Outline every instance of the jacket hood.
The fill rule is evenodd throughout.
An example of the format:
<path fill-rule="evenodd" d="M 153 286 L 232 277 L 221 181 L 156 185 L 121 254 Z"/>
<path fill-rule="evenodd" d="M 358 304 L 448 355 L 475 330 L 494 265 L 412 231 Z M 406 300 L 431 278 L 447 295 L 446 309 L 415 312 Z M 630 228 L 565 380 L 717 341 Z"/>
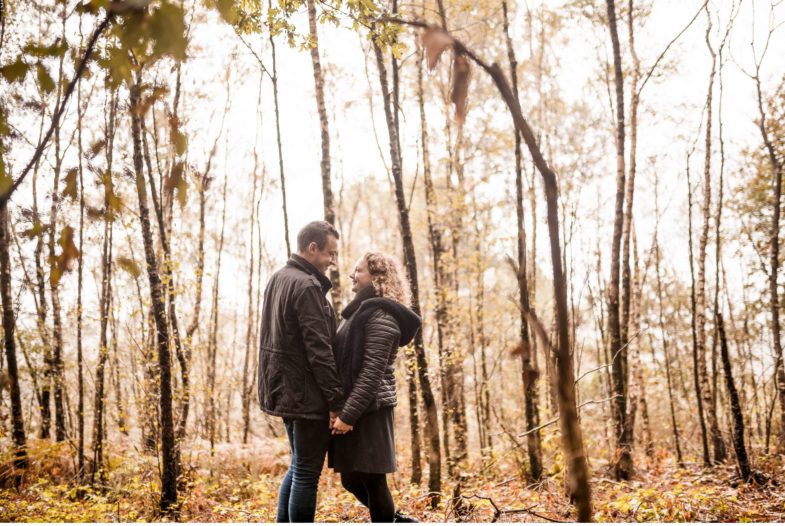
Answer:
<path fill-rule="evenodd" d="M 394 317 L 398 323 L 401 334 L 399 345 L 403 347 L 409 344 L 414 338 L 422 324 L 422 320 L 414 311 L 397 301 L 387 298 L 374 297 L 363 301 L 358 310 L 358 312 L 380 307 Z"/>

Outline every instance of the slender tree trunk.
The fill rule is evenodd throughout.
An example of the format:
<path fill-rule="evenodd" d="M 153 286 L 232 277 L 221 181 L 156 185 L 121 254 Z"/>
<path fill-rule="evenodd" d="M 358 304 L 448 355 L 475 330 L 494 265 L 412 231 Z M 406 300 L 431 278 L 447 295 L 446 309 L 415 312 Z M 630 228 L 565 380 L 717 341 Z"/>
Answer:
<path fill-rule="evenodd" d="M 310 51 L 312 60 L 315 89 L 315 95 L 320 124 L 321 142 L 321 170 L 324 204 L 324 214 L 326 222 L 336 225 L 336 215 L 332 191 L 331 176 L 330 141 L 329 126 L 324 93 L 324 76 L 320 62 L 315 0 L 306 0 L 309 22 L 309 35 L 313 46 Z M 330 278 L 333 284 L 331 291 L 333 302 L 336 312 L 341 312 L 341 289 L 339 272 L 336 264 L 330 270 Z"/>
<path fill-rule="evenodd" d="M 609 28 L 613 50 L 616 115 L 616 157 L 617 163 L 615 213 L 611 253 L 610 280 L 608 286 L 608 327 L 614 391 L 615 398 L 613 403 L 616 440 L 616 452 L 613 469 L 616 480 L 627 480 L 632 477 L 634 466 L 631 451 L 632 433 L 628 425 L 627 412 L 628 378 L 627 350 L 622 339 L 619 298 L 620 249 L 624 219 L 625 177 L 625 130 L 624 89 L 620 48 L 617 27 L 615 0 L 607 0 L 607 11 Z"/>
<path fill-rule="evenodd" d="M 127 437 L 129 436 L 129 429 L 127 423 L 127 414 L 125 396 L 122 388 L 119 368 L 118 351 L 118 325 L 116 309 L 116 301 L 113 300 L 110 309 L 110 321 L 112 332 L 111 342 L 110 345 L 112 350 L 111 353 L 110 372 L 115 394 L 116 418 L 116 423 L 119 431 Z"/>
<path fill-rule="evenodd" d="M 696 288 L 696 308 L 695 312 L 698 356 L 698 365 L 701 387 L 699 395 L 703 397 L 703 404 L 708 422 L 714 455 L 713 460 L 716 464 L 724 461 L 726 457 L 724 442 L 719 427 L 717 418 L 716 405 L 706 362 L 706 331 L 705 327 L 706 319 L 706 255 L 710 222 L 711 198 L 711 157 L 713 113 L 713 88 L 716 69 L 716 55 L 710 43 L 711 20 L 707 4 L 703 6 L 706 10 L 708 22 L 706 33 L 706 43 L 711 56 L 711 69 L 706 101 L 707 114 L 706 123 L 704 171 L 704 184 L 703 189 L 704 197 L 702 213 L 703 223 L 699 240 L 698 255 L 698 272 Z"/>
<path fill-rule="evenodd" d="M 674 439 L 674 446 L 677 458 L 677 462 L 680 467 L 684 466 L 679 433 L 676 417 L 673 393 L 670 360 L 668 348 L 669 341 L 667 336 L 666 329 L 663 305 L 663 297 L 661 271 L 661 257 L 659 241 L 659 222 L 660 218 L 659 205 L 659 188 L 658 183 L 655 183 L 655 237 L 654 241 L 655 253 L 655 266 L 657 285 L 658 313 L 658 318 L 664 357 L 670 414 L 672 431 Z M 654 352 L 654 347 L 652 344 L 652 352 Z"/>
<path fill-rule="evenodd" d="M 280 117 L 278 89 L 277 56 L 274 37 L 271 30 L 269 40 L 270 40 L 272 63 L 272 74 L 271 78 L 273 89 L 273 95 L 275 115 L 276 131 L 277 149 L 282 199 L 282 206 L 284 225 L 284 237 L 286 245 L 286 256 L 288 257 L 292 253 L 289 238 L 289 229 L 287 205 L 285 177 L 283 156 L 282 151 L 282 142 L 280 124 Z M 268 0 L 268 8 L 272 9 L 272 0 Z M 318 63 L 318 51 L 315 59 Z"/>
<path fill-rule="evenodd" d="M 768 117 L 764 109 L 764 102 L 759 74 L 760 64 L 753 79 L 756 85 L 757 103 L 759 114 L 758 127 L 762 137 L 770 165 L 772 177 L 771 185 L 773 210 L 769 241 L 770 248 L 769 253 L 770 261 L 769 284 L 771 327 L 775 365 L 776 387 L 780 404 L 780 428 L 778 446 L 779 452 L 785 452 L 785 364 L 783 360 L 783 354 L 781 336 L 781 328 L 779 312 L 780 308 L 778 291 L 780 218 L 781 214 L 782 186 L 783 164 L 776 151 L 770 135 Z M 768 449 L 768 429 L 767 431 L 767 451 Z"/>
<path fill-rule="evenodd" d="M 393 120 L 386 68 L 382 52 L 378 45 L 374 44 L 377 65 L 379 72 L 385 115 L 388 127 L 393 178 L 404 252 L 404 258 L 412 294 L 412 308 L 415 313 L 421 314 L 416 260 L 408 209 L 404 194 L 397 134 Z M 429 489 L 431 504 L 434 508 L 439 503 L 441 488 L 441 453 L 440 449 L 438 415 L 428 372 L 428 366 L 422 336 L 422 329 L 415 336 L 414 342 L 420 386 L 426 411 L 426 432 L 429 444 Z"/>
<path fill-rule="evenodd" d="M 424 98 L 424 89 L 422 75 L 422 60 L 418 72 L 418 97 L 420 110 L 421 130 L 421 138 L 423 153 L 423 172 L 428 230 L 428 237 L 432 255 L 434 279 L 434 287 L 436 298 L 435 318 L 437 331 L 437 346 L 439 361 L 439 368 L 442 385 L 441 391 L 443 408 L 442 417 L 442 425 L 443 441 L 445 456 L 450 458 L 450 447 L 449 432 L 450 416 L 452 409 L 448 395 L 451 390 L 451 384 L 448 372 L 446 340 L 450 330 L 448 326 L 448 288 L 446 272 L 446 264 L 444 260 L 446 250 L 443 243 L 444 232 L 437 217 L 437 200 L 432 175 Z M 452 470 L 452 462 L 448 459 L 448 471 Z"/>
<path fill-rule="evenodd" d="M 699 420 L 701 431 L 704 465 L 707 467 L 711 465 L 711 460 L 708 443 L 708 436 L 705 419 L 703 402 L 703 398 L 701 394 L 701 382 L 699 350 L 697 333 L 696 310 L 696 283 L 694 269 L 693 240 L 692 229 L 692 186 L 690 178 L 690 155 L 688 152 L 687 159 L 688 212 L 688 227 L 689 261 L 691 281 L 691 288 L 690 307 L 693 314 L 691 318 L 693 374 Z"/>
<path fill-rule="evenodd" d="M 142 76 L 139 70 L 136 82 L 130 89 L 130 101 L 133 147 L 133 158 L 145 255 L 157 341 L 158 361 L 160 380 L 160 418 L 162 446 L 161 494 L 160 507 L 162 511 L 167 512 L 177 504 L 177 472 L 172 405 L 171 364 L 166 308 L 163 299 L 163 292 L 153 242 L 153 234 L 150 222 L 143 163 L 141 137 L 141 116 L 137 112 L 141 94 Z"/>
<path fill-rule="evenodd" d="M 0 295 L 3 309 L 2 318 L 4 345 L 10 395 L 13 438 L 15 453 L 14 465 L 18 470 L 27 467 L 27 458 L 26 439 L 23 418 L 23 410 L 19 382 L 19 377 L 16 358 L 15 337 L 15 317 L 11 287 L 11 275 L 8 210 L 8 203 L 4 202 L 0 204 Z M 0 137 L 0 155 L 4 155 L 2 140 Z"/>
<path fill-rule="evenodd" d="M 526 421 L 527 445 L 529 464 L 529 475 L 535 482 L 542 477 L 541 435 L 539 429 L 539 412 L 537 396 L 538 391 L 537 384 L 539 373 L 536 368 L 536 350 L 532 346 L 526 314 L 531 310 L 527 276 L 526 235 L 524 223 L 522 161 L 521 137 L 516 128 L 515 133 L 515 175 L 517 231 L 517 275 L 519 299 L 522 308 L 520 314 L 520 330 L 522 375 L 524 390 L 524 408 Z M 509 30 L 509 17 L 507 0 L 501 0 L 504 19 L 504 27 L 513 93 L 518 101 L 517 62 Z"/>
<path fill-rule="evenodd" d="M 252 183 L 250 229 L 248 245 L 249 255 L 247 306 L 247 322 L 245 340 L 245 351 L 243 361 L 242 386 L 242 409 L 243 425 L 242 440 L 243 444 L 247 444 L 250 431 L 250 408 L 253 389 L 253 383 L 249 381 L 251 357 L 254 353 L 254 317 L 253 313 L 254 303 L 255 248 L 254 244 L 256 200 L 258 161 L 258 154 L 257 147 L 260 122 L 256 129 L 256 135 L 254 145 L 254 165 L 252 173 Z M 260 108 L 262 91 L 262 79 L 260 76 L 259 93 L 257 101 L 257 108 Z M 261 260 L 259 266 L 261 271 Z"/>
<path fill-rule="evenodd" d="M 41 393 L 40 409 L 41 415 L 41 425 L 39 439 L 49 439 L 51 431 L 51 396 L 52 374 L 52 351 L 47 326 L 47 304 L 45 284 L 45 275 L 42 260 L 45 228 L 38 210 L 37 183 L 39 164 L 38 161 L 34 168 L 31 181 L 33 198 L 33 217 L 34 227 L 38 227 L 39 232 L 36 237 L 36 245 L 34 251 L 34 257 L 36 273 L 36 284 L 37 326 L 41 339 L 43 349 L 44 377 Z M 43 128 L 43 116 L 40 127 Z"/>
<path fill-rule="evenodd" d="M 147 132 L 144 115 L 140 119 L 142 135 L 143 155 L 146 164 L 151 198 L 158 228 L 163 261 L 160 270 L 163 274 L 164 279 L 162 283 L 165 303 L 168 309 L 168 314 L 167 318 L 169 323 L 167 330 L 171 330 L 171 334 L 175 349 L 175 354 L 180 366 L 182 385 L 182 393 L 179 423 L 177 437 L 177 460 L 179 464 L 179 448 L 180 442 L 185 435 L 185 428 L 187 421 L 187 413 L 190 402 L 189 360 L 184 351 L 180 336 L 176 305 L 175 277 L 173 273 L 171 252 L 164 213 L 163 199 L 159 199 L 147 139 Z M 167 190 L 169 203 L 173 201 L 173 187 Z M 173 114 L 173 119 L 177 121 L 177 115 Z M 182 436 L 180 432 L 180 426 L 182 426 Z M 173 167 L 177 161 L 172 161 Z M 175 89 L 179 91 L 179 86 Z"/>
<path fill-rule="evenodd" d="M 733 429 L 733 441 L 737 463 L 741 476 L 744 481 L 749 481 L 753 478 L 753 474 L 750 465 L 744 440 L 744 420 L 738 393 L 733 379 L 728 347 L 725 332 L 723 319 L 721 314 L 718 310 L 715 314 L 719 335 L 721 356 L 727 388 L 730 400 L 731 412 L 734 424 Z"/>
<path fill-rule="evenodd" d="M 211 173 L 214 158 L 217 152 L 219 142 L 224 130 L 225 121 L 230 107 L 230 86 L 227 82 L 227 93 L 220 128 L 211 148 L 204 171 L 199 175 L 197 180 L 199 195 L 199 229 L 197 245 L 196 279 L 195 290 L 195 300 L 192 320 L 186 328 L 185 341 L 185 357 L 186 363 L 190 364 L 193 345 L 193 338 L 200 325 L 200 318 L 202 302 L 202 293 L 204 277 L 205 253 L 205 214 L 207 198 L 207 192 L 213 179 Z M 190 391 L 183 400 L 177 432 L 178 440 L 182 441 L 186 433 L 187 420 L 190 410 L 191 400 Z"/>
<path fill-rule="evenodd" d="M 54 133 L 55 159 L 53 187 L 49 229 L 48 250 L 50 265 L 50 292 L 52 304 L 53 331 L 52 336 L 53 347 L 52 360 L 52 374 L 54 386 L 55 426 L 55 439 L 59 442 L 65 440 L 66 436 L 64 397 L 63 335 L 59 289 L 59 276 L 55 280 L 52 275 L 55 258 L 55 237 L 57 233 L 57 227 L 59 207 L 59 183 L 63 160 L 60 137 L 61 127 L 59 121 L 55 124 Z M 62 95 L 63 63 L 64 59 L 61 57 L 59 61 L 59 80 L 57 88 L 56 106 L 59 106 Z M 66 14 L 64 4 L 62 20 L 63 33 L 65 33 Z"/>
<path fill-rule="evenodd" d="M 104 469 L 104 439 L 106 435 L 105 422 L 105 368 L 109 353 L 108 344 L 108 322 L 112 291 L 111 283 L 112 275 L 112 261 L 113 227 L 108 208 L 109 198 L 112 192 L 111 170 L 105 181 L 105 200 L 104 239 L 102 255 L 102 268 L 99 323 L 100 323 L 99 342 L 99 358 L 96 370 L 93 430 L 93 451 L 94 457 L 91 475 L 91 482 L 95 484 L 95 475 L 99 474 L 99 480 L 102 485 L 106 482 L 106 473 Z M 109 119 L 114 120 L 114 115 Z"/>
<path fill-rule="evenodd" d="M 84 435 L 84 388 L 83 365 L 83 343 L 82 339 L 83 319 L 83 303 L 82 299 L 83 289 L 84 218 L 85 206 L 83 172 L 83 152 L 82 129 L 83 116 L 81 82 L 81 77 L 78 84 L 77 101 L 77 123 L 79 194 L 79 246 L 77 288 L 77 379 L 78 386 L 77 417 L 78 438 L 77 449 L 77 475 L 79 482 L 83 480 L 85 473 Z M 80 34 L 80 46 L 81 48 L 82 24 L 82 19 L 80 14 L 79 26 Z"/>
<path fill-rule="evenodd" d="M 208 429 L 211 448 L 211 456 L 214 455 L 215 448 L 217 419 L 216 412 L 216 391 L 217 345 L 219 310 L 219 286 L 224 240 L 226 217 L 226 200 L 228 177 L 225 176 L 222 195 L 223 205 L 220 234 L 219 235 L 217 261 L 212 293 L 211 322 L 210 334 L 208 344 L 208 366 L 206 388 L 208 407 Z"/>
<path fill-rule="evenodd" d="M 106 176 L 102 180 L 104 189 L 103 210 L 104 227 L 103 232 L 103 241 L 101 261 L 101 282 L 99 302 L 99 336 L 98 363 L 96 367 L 95 386 L 93 413 L 93 430 L 92 443 L 93 459 L 91 473 L 91 483 L 95 483 L 95 475 L 99 474 L 99 479 L 102 484 L 106 481 L 104 466 L 104 439 L 106 435 L 105 423 L 105 366 L 108 356 L 108 346 L 107 327 L 111 297 L 112 261 L 113 213 L 110 208 L 110 203 L 114 193 L 112 176 L 115 132 L 116 132 L 116 113 L 118 104 L 117 91 L 113 90 L 109 94 L 109 111 L 105 123 L 105 148 L 107 168 Z"/>

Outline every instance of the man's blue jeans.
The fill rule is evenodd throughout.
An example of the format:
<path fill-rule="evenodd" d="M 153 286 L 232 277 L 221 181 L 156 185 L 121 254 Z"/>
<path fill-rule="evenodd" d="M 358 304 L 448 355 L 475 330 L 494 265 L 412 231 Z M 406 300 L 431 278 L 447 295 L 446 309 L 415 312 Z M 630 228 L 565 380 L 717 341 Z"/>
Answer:
<path fill-rule="evenodd" d="M 281 486 L 279 493 L 277 516 L 277 522 L 314 522 L 318 484 L 330 440 L 329 420 L 283 419 L 286 429 L 291 449 L 291 463 Z"/>

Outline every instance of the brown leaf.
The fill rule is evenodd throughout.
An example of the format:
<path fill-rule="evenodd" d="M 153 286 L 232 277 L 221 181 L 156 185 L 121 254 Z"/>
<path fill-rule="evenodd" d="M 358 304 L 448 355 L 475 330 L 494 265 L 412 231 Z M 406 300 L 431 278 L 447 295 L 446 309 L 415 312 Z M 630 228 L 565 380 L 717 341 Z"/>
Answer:
<path fill-rule="evenodd" d="M 53 264 L 50 273 L 50 280 L 53 285 L 57 285 L 63 273 L 73 270 L 73 263 L 79 256 L 79 251 L 74 242 L 73 236 L 74 232 L 72 227 L 66 225 L 61 232 L 60 238 L 58 242 L 62 250 L 60 254 L 54 258 Z"/>
<path fill-rule="evenodd" d="M 63 196 L 76 200 L 77 196 L 77 182 L 78 170 L 75 168 L 71 168 L 67 173 L 64 180 L 65 184 L 65 188 L 63 190 Z"/>
<path fill-rule="evenodd" d="M 425 49 L 429 69 L 433 70 L 437 65 L 441 55 L 445 49 L 453 44 L 453 39 L 444 31 L 438 28 L 429 28 L 422 34 L 422 43 Z"/>
<path fill-rule="evenodd" d="M 468 59 L 462 54 L 456 54 L 454 58 L 453 65 L 451 93 L 451 101 L 455 104 L 456 117 L 459 122 L 463 122 L 465 118 L 467 109 L 468 88 L 470 79 L 470 67 Z"/>

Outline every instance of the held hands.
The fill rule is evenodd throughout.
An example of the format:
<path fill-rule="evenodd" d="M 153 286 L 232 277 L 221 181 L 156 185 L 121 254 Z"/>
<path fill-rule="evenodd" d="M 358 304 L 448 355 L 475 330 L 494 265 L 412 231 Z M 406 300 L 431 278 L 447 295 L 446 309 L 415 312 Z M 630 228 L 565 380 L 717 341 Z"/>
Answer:
<path fill-rule="evenodd" d="M 339 417 L 335 416 L 337 417 L 333 421 L 331 418 L 331 429 L 333 435 L 344 434 L 348 432 L 353 430 L 353 426 L 345 423 Z"/>

